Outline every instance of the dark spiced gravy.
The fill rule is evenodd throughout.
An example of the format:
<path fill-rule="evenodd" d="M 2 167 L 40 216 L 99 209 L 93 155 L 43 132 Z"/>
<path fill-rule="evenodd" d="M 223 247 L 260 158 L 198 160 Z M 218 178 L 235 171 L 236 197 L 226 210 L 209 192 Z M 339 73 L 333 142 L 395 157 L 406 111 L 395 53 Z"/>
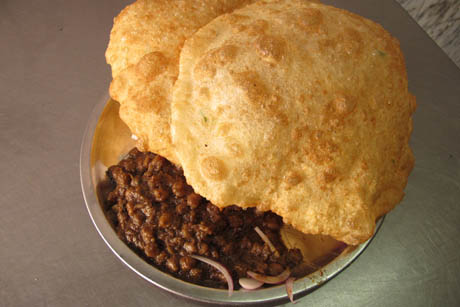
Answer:
<path fill-rule="evenodd" d="M 230 273 L 237 289 L 239 277 L 247 277 L 247 271 L 272 276 L 278 275 L 287 269 L 291 270 L 291 276 L 305 274 L 305 267 L 302 263 L 302 255 L 299 249 L 288 249 L 281 240 L 280 231 L 283 224 L 281 217 L 271 212 L 259 212 L 254 208 L 243 209 L 236 206 L 230 206 L 221 210 L 204 198 L 194 192 L 192 187 L 187 184 L 181 168 L 174 165 L 164 158 L 151 152 L 142 152 L 134 147 L 127 156 L 116 165 L 110 167 L 107 172 L 108 188 L 103 195 L 106 214 L 120 238 L 147 261 L 158 268 L 179 278 L 197 284 L 218 288 L 226 288 L 227 283 L 223 275 L 213 267 L 192 257 L 196 255 L 211 259 L 223 265 Z M 256 226 L 272 242 L 271 248 L 256 231 Z"/>

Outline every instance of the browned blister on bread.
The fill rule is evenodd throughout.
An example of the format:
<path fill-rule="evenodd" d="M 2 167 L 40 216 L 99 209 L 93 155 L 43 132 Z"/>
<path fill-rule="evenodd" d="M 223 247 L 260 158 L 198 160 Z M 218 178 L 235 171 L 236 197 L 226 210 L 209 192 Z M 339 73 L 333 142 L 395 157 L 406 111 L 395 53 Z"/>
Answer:
<path fill-rule="evenodd" d="M 236 204 L 242 207 L 256 206 L 262 211 L 271 210 L 283 217 L 284 221 L 304 233 L 328 235 L 352 245 L 362 243 L 373 234 L 376 219 L 389 211 L 401 200 L 414 159 L 408 143 L 412 127 L 411 115 L 415 108 L 415 99 L 408 91 L 405 65 L 398 41 L 376 23 L 340 9 L 300 0 L 261 1 L 217 18 L 202 28 L 186 41 L 181 53 L 179 77 L 174 87 L 171 129 L 177 158 L 189 183 L 199 193 L 220 207 Z"/>

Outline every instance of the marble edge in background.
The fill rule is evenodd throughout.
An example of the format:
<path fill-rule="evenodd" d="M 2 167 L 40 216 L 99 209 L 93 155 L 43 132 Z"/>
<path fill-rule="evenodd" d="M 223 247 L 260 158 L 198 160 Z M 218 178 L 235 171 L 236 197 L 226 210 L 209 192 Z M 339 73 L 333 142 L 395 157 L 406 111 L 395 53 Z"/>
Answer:
<path fill-rule="evenodd" d="M 460 0 L 396 0 L 409 14 L 427 33 L 443 50 L 453 61 L 460 69 Z"/>

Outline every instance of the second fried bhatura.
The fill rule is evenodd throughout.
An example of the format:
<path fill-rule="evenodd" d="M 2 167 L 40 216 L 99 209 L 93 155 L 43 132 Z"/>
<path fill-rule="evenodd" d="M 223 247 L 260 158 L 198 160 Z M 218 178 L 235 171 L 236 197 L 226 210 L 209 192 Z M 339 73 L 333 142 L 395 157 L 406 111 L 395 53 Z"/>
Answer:
<path fill-rule="evenodd" d="M 403 191 L 414 162 L 413 155 L 408 143 L 412 127 L 411 115 L 415 108 L 415 99 L 408 91 L 404 59 L 397 40 L 379 25 L 362 17 L 333 7 L 301 0 L 261 1 L 215 19 L 187 39 L 181 52 L 179 77 L 175 84 L 172 108 L 172 138 L 177 157 L 189 184 L 199 193 L 221 208 L 234 204 L 243 207 L 256 207 L 263 211 L 271 210 L 284 218 L 284 222 L 305 233 L 327 235 L 351 245 L 362 243 L 373 234 L 376 219 L 391 210 L 403 198 Z"/>

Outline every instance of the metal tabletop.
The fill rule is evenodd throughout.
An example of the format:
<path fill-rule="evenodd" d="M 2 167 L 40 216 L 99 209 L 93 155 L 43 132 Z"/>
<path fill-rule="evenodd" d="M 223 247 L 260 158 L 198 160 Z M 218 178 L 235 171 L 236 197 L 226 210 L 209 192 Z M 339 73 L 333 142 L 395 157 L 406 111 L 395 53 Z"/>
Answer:
<path fill-rule="evenodd" d="M 87 118 L 95 104 L 106 96 L 111 74 L 104 55 L 113 19 L 127 2 L 118 0 L 40 1 L 0 0 L 0 196 L 0 306 L 193 306 L 197 305 L 156 288 L 125 267 L 107 247 L 97 233 L 87 213 L 80 188 L 79 167 L 79 150 Z M 406 187 L 406 196 L 402 203 L 388 215 L 379 233 L 363 255 L 335 279 L 300 300 L 299 306 L 460 306 L 460 71 L 396 2 L 377 0 L 330 0 L 324 2 L 348 9 L 378 22 L 399 39 L 406 58 L 410 90 L 417 96 L 418 108 L 414 117 L 414 131 L 411 141 L 417 163 Z"/>

